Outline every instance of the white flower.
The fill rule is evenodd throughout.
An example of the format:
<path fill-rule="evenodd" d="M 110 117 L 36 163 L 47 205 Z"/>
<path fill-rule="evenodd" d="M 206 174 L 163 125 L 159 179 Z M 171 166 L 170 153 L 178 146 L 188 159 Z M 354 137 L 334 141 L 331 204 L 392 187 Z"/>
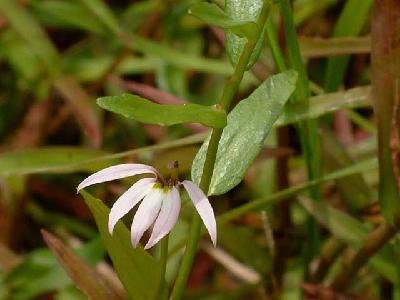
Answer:
<path fill-rule="evenodd" d="M 177 221 L 181 205 L 181 201 L 178 188 L 182 185 L 186 190 L 210 235 L 212 241 L 215 246 L 217 237 L 215 214 L 207 198 L 201 189 L 191 181 L 185 180 L 181 182 L 177 181 L 171 184 L 167 184 L 161 174 L 154 168 L 150 166 L 142 164 L 121 164 L 106 168 L 93 174 L 81 182 L 77 189 L 78 191 L 88 186 L 95 184 L 140 174 L 153 174 L 155 178 L 148 178 L 140 179 L 134 184 L 121 196 L 116 201 L 110 211 L 108 227 L 111 235 L 114 227 L 118 221 L 142 200 L 133 219 L 131 227 L 131 238 L 132 244 L 135 248 L 144 233 L 154 222 L 152 233 L 144 249 L 149 249 L 169 233 Z"/>

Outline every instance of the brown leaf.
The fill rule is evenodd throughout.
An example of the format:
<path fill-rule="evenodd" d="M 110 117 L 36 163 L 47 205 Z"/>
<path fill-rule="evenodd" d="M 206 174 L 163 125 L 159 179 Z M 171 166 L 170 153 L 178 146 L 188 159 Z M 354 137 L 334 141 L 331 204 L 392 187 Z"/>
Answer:
<path fill-rule="evenodd" d="M 42 235 L 49 248 L 51 249 L 56 256 L 58 260 L 75 284 L 89 299 L 98 300 L 114 300 L 121 299 L 116 291 L 114 291 L 108 283 L 93 269 L 87 265 L 85 261 L 70 249 L 59 239 L 45 230 L 41 230 Z"/>
<path fill-rule="evenodd" d="M 18 130 L 13 140 L 13 148 L 18 149 L 28 147 L 34 147 L 40 144 L 41 139 L 45 133 L 44 131 L 46 122 L 50 112 L 51 106 L 51 100 L 47 98 L 47 100 L 35 102 L 29 109 L 25 116 L 22 124 Z"/>
<path fill-rule="evenodd" d="M 91 105 L 91 100 L 89 96 L 86 92 L 78 83 L 74 78 L 67 76 L 63 76 L 54 80 L 53 84 L 57 91 L 65 98 L 67 102 L 70 106 L 78 122 L 92 143 L 93 146 L 97 148 L 100 146 L 102 137 L 101 136 L 99 123 L 94 110 Z"/>

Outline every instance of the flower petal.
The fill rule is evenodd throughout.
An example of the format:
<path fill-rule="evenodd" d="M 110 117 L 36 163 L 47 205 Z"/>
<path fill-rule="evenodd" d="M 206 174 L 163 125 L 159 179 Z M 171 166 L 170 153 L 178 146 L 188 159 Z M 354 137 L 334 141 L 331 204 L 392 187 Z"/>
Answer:
<path fill-rule="evenodd" d="M 132 246 L 136 247 L 143 234 L 151 225 L 157 217 L 159 213 L 163 199 L 165 199 L 166 193 L 160 188 L 153 188 L 146 196 L 143 200 L 138 209 L 133 219 L 131 230 L 131 236 Z"/>
<path fill-rule="evenodd" d="M 78 191 L 88 186 L 98 183 L 100 183 L 122 178 L 136 175 L 149 173 L 161 177 L 161 176 L 156 169 L 150 166 L 142 164 L 120 164 L 106 168 L 91 175 L 81 182 L 76 190 Z"/>
<path fill-rule="evenodd" d="M 158 242 L 167 234 L 171 231 L 172 227 L 176 224 L 181 206 L 181 202 L 178 189 L 173 187 L 168 193 L 166 197 L 163 201 L 160 212 L 155 222 L 151 236 L 144 249 L 148 249 L 152 247 Z"/>
<path fill-rule="evenodd" d="M 109 215 L 109 219 L 108 226 L 110 234 L 112 234 L 114 227 L 119 220 L 126 214 L 139 202 L 147 195 L 153 186 L 157 179 L 151 178 L 145 178 L 138 181 L 127 190 L 124 194 L 119 197 L 112 207 Z"/>
<path fill-rule="evenodd" d="M 208 199 L 201 189 L 197 185 L 190 181 L 186 180 L 182 182 L 182 184 L 188 193 L 191 199 L 205 226 L 208 231 L 214 246 L 216 245 L 217 238 L 216 221 L 213 209 Z"/>

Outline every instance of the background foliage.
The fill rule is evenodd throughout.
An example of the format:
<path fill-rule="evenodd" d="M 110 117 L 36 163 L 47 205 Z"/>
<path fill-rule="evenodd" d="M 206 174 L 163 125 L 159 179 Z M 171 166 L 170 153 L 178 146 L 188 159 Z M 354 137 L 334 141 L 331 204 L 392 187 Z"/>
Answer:
<path fill-rule="evenodd" d="M 400 6 L 395 0 L 360 0 L 289 0 L 272 1 L 267 22 L 261 28 L 256 21 L 264 1 L 234 0 L 204 2 L 184 0 L 0 0 L 0 299 L 125 299 L 154 299 L 160 283 L 164 288 L 161 298 L 165 298 L 176 278 L 194 210 L 185 197 L 179 222 L 170 235 L 165 283 L 160 276 L 159 248 L 148 252 L 130 247 L 129 231 L 120 222 L 115 235 L 109 236 L 106 227 L 108 208 L 135 178 L 96 186 L 82 196 L 75 193 L 77 184 L 90 173 L 110 165 L 123 162 L 139 162 L 153 165 L 168 176 L 167 161 L 180 160 L 180 178 L 191 178 L 200 183 L 211 128 L 223 131 L 209 192 L 218 221 L 218 248 L 213 248 L 207 238 L 201 240 L 183 299 L 365 299 L 400 299 L 398 216 L 399 203 L 398 194 L 398 105 Z M 254 48 L 244 66 L 245 72 L 228 114 L 218 106 L 224 86 L 240 63 L 240 57 L 249 42 Z"/>

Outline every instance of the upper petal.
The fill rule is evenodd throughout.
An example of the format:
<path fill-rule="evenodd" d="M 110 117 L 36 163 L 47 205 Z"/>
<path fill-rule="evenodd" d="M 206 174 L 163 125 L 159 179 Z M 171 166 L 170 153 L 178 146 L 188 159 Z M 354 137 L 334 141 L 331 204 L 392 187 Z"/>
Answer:
<path fill-rule="evenodd" d="M 120 164 L 118 165 L 112 166 L 99 171 L 91 175 L 84 180 L 80 183 L 77 189 L 78 191 L 88 186 L 98 183 L 105 182 L 113 180 L 140 174 L 144 174 L 148 173 L 153 174 L 160 177 L 161 176 L 156 169 L 150 166 L 142 164 Z"/>
<path fill-rule="evenodd" d="M 112 207 L 109 215 L 109 219 L 108 226 L 110 234 L 113 232 L 114 227 L 119 220 L 127 213 L 141 200 L 147 195 L 153 186 L 157 179 L 151 178 L 145 178 L 138 181 L 127 190 L 124 194 L 119 197 Z"/>
<path fill-rule="evenodd" d="M 143 234 L 151 225 L 157 217 L 161 207 L 162 202 L 166 195 L 166 193 L 160 188 L 152 188 L 150 192 L 146 196 L 143 200 L 138 209 L 133 219 L 131 230 L 131 236 L 132 244 L 135 248 Z"/>
<path fill-rule="evenodd" d="M 201 189 L 197 185 L 190 181 L 186 180 L 182 182 L 182 184 L 188 193 L 191 199 L 205 226 L 208 231 L 214 246 L 216 245 L 217 238 L 216 221 L 213 209 L 208 199 Z"/>
<path fill-rule="evenodd" d="M 146 250 L 152 247 L 158 242 L 167 234 L 171 231 L 172 227 L 175 225 L 178 218 L 181 205 L 180 197 L 177 188 L 173 187 L 168 193 L 163 201 L 160 212 L 155 222 L 151 236 L 148 242 L 145 247 Z"/>

